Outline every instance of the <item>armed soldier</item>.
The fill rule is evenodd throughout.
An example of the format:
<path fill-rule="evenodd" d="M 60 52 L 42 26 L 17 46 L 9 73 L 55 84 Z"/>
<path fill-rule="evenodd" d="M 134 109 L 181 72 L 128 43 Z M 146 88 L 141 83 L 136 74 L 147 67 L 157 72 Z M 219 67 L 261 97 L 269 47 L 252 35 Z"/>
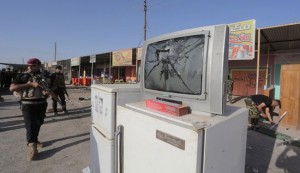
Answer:
<path fill-rule="evenodd" d="M 0 93 L 0 102 L 4 102 L 4 99 L 1 95 Z"/>
<path fill-rule="evenodd" d="M 34 160 L 38 153 L 37 147 L 42 147 L 42 144 L 38 141 L 38 137 L 41 125 L 43 124 L 47 107 L 47 94 L 39 85 L 39 80 L 43 79 L 42 73 L 40 72 L 41 62 L 38 58 L 33 58 L 28 60 L 27 64 L 28 68 L 27 72 L 19 74 L 10 86 L 10 91 L 15 93 L 17 92 L 20 99 L 21 104 L 21 108 L 25 123 L 27 143 L 29 150 L 27 158 L 28 161 Z"/>
<path fill-rule="evenodd" d="M 58 66 L 60 65 L 56 66 L 55 73 L 51 74 L 50 79 L 50 86 L 52 90 L 59 98 L 61 102 L 62 108 L 65 114 L 68 114 L 68 112 L 66 108 L 66 101 L 65 96 L 66 88 L 64 78 L 64 74 L 60 71 L 62 70 L 62 66 Z M 52 104 L 54 115 L 55 116 L 59 115 L 58 114 L 57 109 L 57 100 L 52 98 L 53 101 Z"/>

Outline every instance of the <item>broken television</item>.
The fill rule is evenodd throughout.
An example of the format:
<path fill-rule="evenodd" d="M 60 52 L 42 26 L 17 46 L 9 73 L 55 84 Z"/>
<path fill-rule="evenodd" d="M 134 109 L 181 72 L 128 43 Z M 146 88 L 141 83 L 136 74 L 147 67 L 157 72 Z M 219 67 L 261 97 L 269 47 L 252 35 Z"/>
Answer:
<path fill-rule="evenodd" d="M 203 68 L 203 64 L 205 61 L 206 52 L 205 51 L 205 42 L 207 35 L 203 34 L 188 36 L 176 38 L 169 39 L 153 43 L 148 45 L 146 57 L 145 62 L 144 74 L 145 82 L 145 88 L 150 89 L 169 92 L 186 94 L 191 95 L 201 95 Z"/>
<path fill-rule="evenodd" d="M 194 110 L 210 113 L 219 114 L 223 113 L 225 104 L 225 89 L 224 85 L 227 79 L 228 37 L 228 29 L 227 25 L 216 25 L 212 26 L 202 27 L 184 30 L 155 37 L 147 40 L 144 44 L 143 50 L 142 75 L 141 81 L 142 87 L 142 95 L 143 99 L 153 99 L 157 97 L 163 97 L 181 102 L 189 106 Z"/>

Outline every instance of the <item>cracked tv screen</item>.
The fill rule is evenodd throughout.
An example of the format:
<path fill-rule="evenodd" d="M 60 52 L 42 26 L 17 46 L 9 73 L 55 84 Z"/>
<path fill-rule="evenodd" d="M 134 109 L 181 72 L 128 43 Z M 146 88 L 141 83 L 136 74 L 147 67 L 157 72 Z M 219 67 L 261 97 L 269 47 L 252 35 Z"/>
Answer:
<path fill-rule="evenodd" d="M 203 68 L 204 50 L 205 44 L 205 34 L 197 35 L 174 38 L 148 44 L 145 59 L 144 78 L 144 82 L 145 88 L 153 90 L 177 93 L 184 94 L 197 95 L 201 95 L 202 80 Z"/>

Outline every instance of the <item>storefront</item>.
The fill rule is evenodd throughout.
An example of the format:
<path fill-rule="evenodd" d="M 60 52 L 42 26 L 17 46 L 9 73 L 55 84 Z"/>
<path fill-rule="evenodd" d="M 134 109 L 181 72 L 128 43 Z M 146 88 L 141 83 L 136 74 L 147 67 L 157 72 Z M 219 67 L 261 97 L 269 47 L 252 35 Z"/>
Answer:
<path fill-rule="evenodd" d="M 273 86 L 274 82 L 274 58 L 269 58 L 269 63 L 268 61 L 267 63 L 268 59 L 265 54 L 261 57 L 261 65 L 259 69 L 258 80 L 257 80 L 257 66 L 256 68 L 257 56 L 255 59 L 251 60 L 229 61 L 229 74 L 233 80 L 234 82 L 234 86 L 233 95 L 243 96 L 247 96 L 251 95 L 256 94 L 256 87 L 258 87 L 258 94 L 265 94 L 265 90 L 269 89 Z M 256 85 L 257 82 L 258 81 L 258 85 Z M 270 65 L 265 65 L 268 64 Z"/>
<path fill-rule="evenodd" d="M 71 78 L 79 78 L 80 76 L 80 68 L 81 58 L 79 57 L 75 57 L 77 58 L 72 58 L 70 62 L 72 63 L 70 63 L 71 67 Z"/>
<path fill-rule="evenodd" d="M 246 96 L 254 94 L 262 94 L 267 95 L 276 99 L 280 99 L 282 105 L 278 115 L 281 115 L 287 111 L 288 116 L 281 121 L 277 130 L 287 132 L 289 128 L 297 130 L 300 129 L 300 115 L 299 111 L 300 105 L 300 91 L 299 93 L 300 79 L 300 23 L 293 24 L 291 24 L 262 28 L 256 30 L 256 46 L 255 59 L 251 60 L 233 61 L 229 61 L 229 74 L 233 77 L 234 84 L 233 95 Z"/>
<path fill-rule="evenodd" d="M 276 99 L 280 99 L 280 82 L 281 64 L 296 64 L 300 63 L 300 32 L 299 34 L 300 23 L 295 24 L 290 24 L 278 26 L 256 29 L 255 48 L 255 58 L 252 60 L 229 60 L 229 75 L 233 78 L 234 84 L 233 94 L 240 96 L 246 96 L 256 94 L 263 94 L 268 95 Z"/>
<path fill-rule="evenodd" d="M 137 71 L 136 73 L 137 53 L 137 49 L 126 49 L 124 50 L 116 51 L 112 52 L 112 79 L 115 83 L 122 82 L 136 82 L 137 80 L 136 75 Z"/>

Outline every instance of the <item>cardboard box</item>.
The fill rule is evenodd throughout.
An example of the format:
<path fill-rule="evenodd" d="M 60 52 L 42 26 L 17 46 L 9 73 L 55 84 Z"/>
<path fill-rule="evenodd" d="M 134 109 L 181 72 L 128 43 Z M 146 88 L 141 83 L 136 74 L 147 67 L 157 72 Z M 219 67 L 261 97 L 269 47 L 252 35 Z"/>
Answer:
<path fill-rule="evenodd" d="M 146 107 L 151 109 L 155 110 L 172 115 L 176 116 L 180 116 L 184 115 L 189 114 L 189 107 L 184 105 L 180 104 L 173 103 L 160 100 L 151 99 L 147 99 L 146 102 Z"/>

